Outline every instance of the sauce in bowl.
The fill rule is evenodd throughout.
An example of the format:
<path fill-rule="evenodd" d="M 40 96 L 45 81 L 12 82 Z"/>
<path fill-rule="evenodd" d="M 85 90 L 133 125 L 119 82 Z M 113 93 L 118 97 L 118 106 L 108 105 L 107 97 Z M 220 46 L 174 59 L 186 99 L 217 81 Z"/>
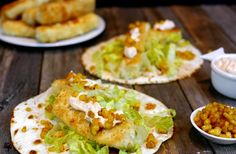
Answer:
<path fill-rule="evenodd" d="M 236 75 L 236 58 L 227 57 L 223 57 L 225 58 L 222 58 L 216 61 L 215 64 L 219 69 L 227 73 L 234 75 Z"/>

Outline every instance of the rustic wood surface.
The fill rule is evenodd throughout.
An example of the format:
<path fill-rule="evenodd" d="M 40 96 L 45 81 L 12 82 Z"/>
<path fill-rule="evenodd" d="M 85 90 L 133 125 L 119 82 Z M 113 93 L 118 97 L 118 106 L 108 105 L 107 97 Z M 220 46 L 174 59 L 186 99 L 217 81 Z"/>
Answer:
<path fill-rule="evenodd" d="M 99 8 L 95 11 L 106 20 L 107 26 L 103 34 L 87 42 L 71 46 L 54 48 L 32 48 L 20 47 L 0 42 L 0 154 L 13 154 L 18 152 L 13 147 L 10 140 L 9 128 L 12 111 L 17 104 L 47 89 L 53 80 L 58 78 L 62 78 L 71 70 L 85 74 L 90 78 L 95 78 L 87 73 L 83 68 L 80 61 L 81 55 L 87 47 L 94 45 L 99 42 L 106 40 L 113 36 L 126 32 L 128 23 L 138 20 L 145 20 L 153 23 L 156 20 L 168 18 L 175 21 L 178 27 L 182 29 L 185 38 L 189 40 L 204 53 L 222 46 L 229 52 L 236 52 L 236 9 L 235 5 L 228 6 L 223 5 L 209 5 L 187 6 L 178 5 L 172 6 L 144 7 L 134 7 L 130 8 L 116 7 L 107 7 Z M 158 85 L 128 86 L 158 99 L 166 104 L 167 106 L 176 110 L 177 114 L 175 118 L 175 129 L 174 136 L 163 144 L 157 153 L 166 153 L 177 154 L 189 153 L 208 154 L 213 153 L 236 154 L 236 145 L 218 145 L 208 141 L 199 134 L 192 126 L 189 119 L 191 112 L 195 109 L 212 101 L 219 101 L 236 107 L 236 100 L 231 99 L 224 96 L 215 91 L 211 84 L 210 77 L 210 67 L 209 62 L 204 62 L 202 68 L 196 72 L 193 76 L 179 81 Z"/>

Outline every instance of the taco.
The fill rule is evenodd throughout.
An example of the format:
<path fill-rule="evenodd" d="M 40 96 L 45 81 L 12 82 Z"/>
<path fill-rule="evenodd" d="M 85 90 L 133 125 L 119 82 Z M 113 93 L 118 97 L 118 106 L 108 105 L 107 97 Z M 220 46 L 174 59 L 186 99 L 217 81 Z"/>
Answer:
<path fill-rule="evenodd" d="M 122 87 L 110 84 L 103 84 L 99 81 L 90 80 L 79 74 L 75 74 L 72 72 L 64 79 L 54 81 L 51 87 L 47 91 L 20 104 L 15 107 L 11 121 L 11 137 L 14 147 L 21 153 L 36 153 L 40 154 L 51 153 L 62 153 L 83 154 L 87 153 L 94 154 L 109 154 L 109 148 L 117 148 L 121 154 L 135 153 L 139 154 L 144 153 L 155 153 L 163 142 L 172 137 L 174 125 L 173 118 L 175 115 L 175 111 L 168 108 L 158 100 L 136 91 Z"/>
<path fill-rule="evenodd" d="M 203 62 L 199 55 L 201 55 L 200 51 L 196 48 L 187 40 L 183 39 L 182 34 L 180 29 L 176 28 L 174 22 L 168 20 L 157 23 L 156 22 L 152 28 L 149 22 L 137 22 L 129 25 L 129 30 L 126 34 L 118 36 L 87 49 L 82 56 L 82 62 L 85 68 L 88 72 L 101 78 L 102 79 L 125 84 L 141 84 L 164 83 L 180 79 L 189 76 L 199 68 Z"/>

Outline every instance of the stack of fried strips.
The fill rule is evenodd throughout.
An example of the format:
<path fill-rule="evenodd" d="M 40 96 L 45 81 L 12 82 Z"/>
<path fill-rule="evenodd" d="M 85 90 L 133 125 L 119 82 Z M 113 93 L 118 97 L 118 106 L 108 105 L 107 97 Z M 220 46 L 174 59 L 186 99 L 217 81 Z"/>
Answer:
<path fill-rule="evenodd" d="M 94 13 L 95 5 L 95 0 L 17 0 L 13 2 L 4 6 L 1 11 L 1 26 L 4 34 L 9 35 L 23 37 L 36 38 L 39 42 L 48 43 L 71 38 L 76 36 L 81 35 L 94 29 L 98 26 L 99 22 L 99 17 Z"/>

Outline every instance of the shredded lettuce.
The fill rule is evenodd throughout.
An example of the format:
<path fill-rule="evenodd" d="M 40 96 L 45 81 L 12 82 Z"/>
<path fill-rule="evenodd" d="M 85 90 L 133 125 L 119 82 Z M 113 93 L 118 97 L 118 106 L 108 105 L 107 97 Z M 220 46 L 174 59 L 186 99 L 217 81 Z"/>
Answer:
<path fill-rule="evenodd" d="M 50 112 L 51 108 L 51 107 L 55 101 L 57 96 L 57 94 L 51 94 L 47 99 L 46 101 L 45 114 L 46 117 L 52 120 L 53 119 L 56 117 Z"/>
<path fill-rule="evenodd" d="M 79 92 L 85 92 L 89 96 L 95 96 L 98 103 L 103 107 L 107 109 L 114 109 L 123 111 L 125 116 L 128 121 L 132 121 L 135 125 L 135 137 L 134 141 L 132 145 L 132 149 L 121 149 L 119 153 L 124 154 L 132 152 L 136 152 L 136 154 L 141 154 L 141 146 L 145 141 L 147 137 L 148 133 L 150 133 L 151 129 L 155 128 L 158 132 L 162 132 L 166 133 L 173 125 L 173 119 L 172 119 L 175 115 L 175 111 L 170 109 L 166 110 L 151 117 L 143 115 L 139 112 L 139 108 L 141 104 L 137 98 L 137 93 L 132 90 L 128 90 L 124 88 L 120 88 L 115 85 L 104 84 L 104 86 L 100 89 L 86 90 L 78 84 L 74 83 L 69 85 L 72 91 Z M 47 133 L 45 137 L 45 142 L 48 146 L 48 149 L 53 152 L 62 152 L 65 148 L 69 149 L 70 153 L 75 154 L 85 153 L 94 154 L 109 154 L 109 147 L 107 146 L 99 145 L 94 141 L 89 140 L 81 136 L 64 124 L 56 118 L 57 124 L 49 131 Z M 48 107 L 54 103 L 56 99 L 57 95 L 53 93 L 53 95 L 49 96 L 47 100 Z"/>
<path fill-rule="evenodd" d="M 80 93 L 80 92 L 84 91 L 84 87 L 82 85 L 78 84 L 72 84 L 71 86 L 72 90 L 78 93 Z"/>
<path fill-rule="evenodd" d="M 103 46 L 103 48 L 102 49 L 96 52 L 92 55 L 92 59 L 96 64 L 96 70 L 99 75 L 101 75 L 102 71 L 107 70 L 105 71 L 109 71 L 115 74 L 118 70 L 122 57 L 122 52 L 124 49 L 124 45 L 122 40 L 120 39 L 116 39 Z"/>
<path fill-rule="evenodd" d="M 176 74 L 177 71 L 175 65 L 174 66 L 175 62 L 174 64 L 175 60 L 176 50 L 176 45 L 172 43 L 168 46 L 168 53 L 167 57 L 169 69 L 168 70 L 168 75 L 170 76 L 174 76 L 172 75 Z"/>
<path fill-rule="evenodd" d="M 120 150 L 119 149 L 119 154 L 128 154 L 126 151 Z"/>
<path fill-rule="evenodd" d="M 101 146 L 96 143 L 97 142 L 91 141 L 79 135 L 61 122 L 59 122 L 46 134 L 45 139 L 45 143 L 49 146 L 49 150 L 53 152 L 62 152 L 67 146 L 69 149 L 70 153 L 75 154 L 82 154 L 86 153 L 93 154 L 109 154 L 109 150 L 108 146 Z"/>
<path fill-rule="evenodd" d="M 190 45 L 190 42 L 186 40 L 183 39 L 179 41 L 178 44 L 179 47 L 184 47 Z"/>
<path fill-rule="evenodd" d="M 47 101 L 49 104 L 53 104 L 56 99 L 56 96 L 54 95 L 50 95 Z"/>
<path fill-rule="evenodd" d="M 134 79 L 139 77 L 144 76 L 150 72 L 155 74 L 157 72 L 170 77 L 176 74 L 179 67 L 183 64 L 183 60 L 181 58 L 176 61 L 176 51 L 178 47 L 183 47 L 189 45 L 190 43 L 182 38 L 182 34 L 180 30 L 176 29 L 168 31 L 158 31 L 150 28 L 149 23 L 142 23 L 142 26 L 149 25 L 145 30 L 141 30 L 140 41 L 133 46 L 137 48 L 139 57 L 137 62 L 131 63 L 127 62 L 127 58 L 124 58 L 123 54 L 125 46 L 129 39 L 123 38 L 116 39 L 111 41 L 106 44 L 99 50 L 94 53 L 92 59 L 94 63 L 95 61 L 97 74 L 101 76 L 104 71 L 109 72 L 115 77 L 125 79 Z"/>
<path fill-rule="evenodd" d="M 175 110 L 171 109 L 169 109 L 165 111 L 167 113 L 160 113 L 162 114 L 166 114 L 169 116 L 163 116 L 157 115 L 150 117 L 151 116 L 146 116 L 146 115 L 142 118 L 144 118 L 145 125 L 149 127 L 155 127 L 157 131 L 163 133 L 167 133 L 169 129 L 173 127 L 174 124 L 173 119 L 173 118 L 176 114 Z"/>

